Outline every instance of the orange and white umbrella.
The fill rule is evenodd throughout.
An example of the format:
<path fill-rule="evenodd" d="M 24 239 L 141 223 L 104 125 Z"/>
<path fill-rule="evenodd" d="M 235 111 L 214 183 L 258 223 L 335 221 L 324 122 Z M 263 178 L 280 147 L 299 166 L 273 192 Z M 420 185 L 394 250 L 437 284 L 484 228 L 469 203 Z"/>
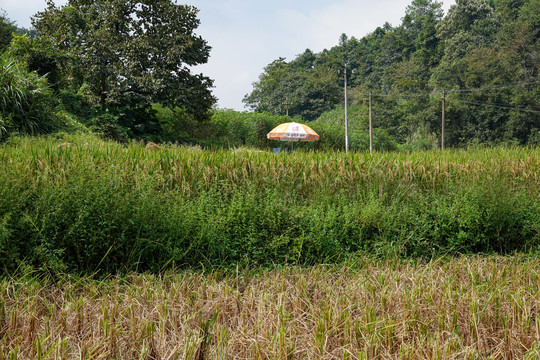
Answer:
<path fill-rule="evenodd" d="M 272 140 L 287 141 L 315 141 L 319 140 L 319 135 L 312 129 L 306 125 L 294 122 L 280 124 L 276 127 L 267 134 L 267 138 Z"/>

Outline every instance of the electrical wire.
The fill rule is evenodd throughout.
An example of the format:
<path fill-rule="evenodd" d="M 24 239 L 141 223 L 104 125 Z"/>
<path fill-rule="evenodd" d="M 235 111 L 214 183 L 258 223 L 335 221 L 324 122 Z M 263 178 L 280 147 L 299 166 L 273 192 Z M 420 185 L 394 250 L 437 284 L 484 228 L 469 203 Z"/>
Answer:
<path fill-rule="evenodd" d="M 459 100 L 459 102 L 472 105 L 485 106 L 497 108 L 507 109 L 519 111 L 532 113 L 536 114 L 540 114 L 540 111 L 528 109 L 521 108 L 510 105 L 496 104 L 488 103 L 484 103 L 469 101 Z"/>
<path fill-rule="evenodd" d="M 503 85 L 498 85 L 486 87 L 474 88 L 465 89 L 445 90 L 444 91 L 446 94 L 459 93 L 496 90 L 510 88 L 514 87 L 527 85 L 540 84 L 540 80 L 536 81 L 512 83 Z M 429 97 L 435 94 L 441 94 L 444 90 L 435 90 L 429 93 L 415 93 L 409 94 L 403 93 L 391 94 L 387 94 L 371 93 L 372 97 L 392 98 L 393 97 L 412 97 L 410 98 L 419 97 Z"/>
<path fill-rule="evenodd" d="M 428 97 L 432 94 L 428 93 L 422 93 L 410 94 L 406 94 L 400 93 L 402 94 L 372 94 L 372 97 L 384 97 L 388 98 L 399 97 L 408 97 L 412 98 L 421 97 Z"/>
<path fill-rule="evenodd" d="M 485 102 L 481 103 L 482 104 L 488 104 L 496 106 L 507 107 L 517 108 L 520 106 L 505 103 Z M 540 111 L 540 108 L 532 106 L 531 105 L 531 110 L 538 111 Z M 467 102 L 467 100 L 461 99 L 455 99 L 455 101 L 460 102 Z M 480 104 L 480 102 L 477 103 Z"/>
<path fill-rule="evenodd" d="M 539 84 L 540 82 L 540 81 L 535 81 L 531 82 L 513 83 L 510 84 L 494 86 L 477 88 L 461 89 L 450 90 L 444 91 L 448 94 L 453 93 L 463 93 L 479 91 L 485 91 L 503 89 L 510 88 L 518 86 L 526 85 Z M 438 90 L 437 92 L 442 92 L 442 90 Z"/>

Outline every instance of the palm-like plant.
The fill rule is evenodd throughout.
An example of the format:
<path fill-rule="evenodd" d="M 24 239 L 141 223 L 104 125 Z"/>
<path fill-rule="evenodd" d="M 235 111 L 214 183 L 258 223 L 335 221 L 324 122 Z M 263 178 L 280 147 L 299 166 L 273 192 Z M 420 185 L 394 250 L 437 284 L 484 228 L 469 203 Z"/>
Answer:
<path fill-rule="evenodd" d="M 52 126 L 52 120 L 54 115 L 52 114 L 53 100 L 52 94 L 44 77 L 41 77 L 35 73 L 27 71 L 24 65 L 18 62 L 6 53 L 0 55 L 0 136 L 9 132 L 17 132 L 31 134 L 48 132 Z"/>

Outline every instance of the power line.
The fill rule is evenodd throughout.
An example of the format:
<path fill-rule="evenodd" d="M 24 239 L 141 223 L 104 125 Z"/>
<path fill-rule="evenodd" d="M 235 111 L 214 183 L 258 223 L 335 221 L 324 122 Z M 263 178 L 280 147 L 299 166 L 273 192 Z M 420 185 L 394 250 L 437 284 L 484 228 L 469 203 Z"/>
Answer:
<path fill-rule="evenodd" d="M 540 80 L 536 81 L 512 83 L 503 85 L 497 85 L 486 87 L 473 88 L 463 89 L 445 90 L 445 94 L 456 93 L 463 93 L 481 91 L 486 91 L 495 90 L 527 85 L 540 84 Z M 429 97 L 436 94 L 442 94 L 442 90 L 435 90 L 429 93 L 425 92 L 421 93 L 407 93 L 385 94 L 381 94 L 373 93 L 372 96 L 375 97 L 389 98 L 396 97 L 412 97 L 410 98 L 419 97 Z"/>
<path fill-rule="evenodd" d="M 510 104 L 502 103 L 488 102 L 490 103 L 484 102 L 482 103 L 477 103 L 480 104 L 489 104 L 495 106 L 505 107 L 520 108 L 519 106 Z M 540 111 L 540 108 L 539 108 L 532 106 L 531 105 L 531 110 L 536 111 Z M 456 99 L 456 101 L 465 103 L 468 101 L 466 100 L 460 99 Z"/>
<path fill-rule="evenodd" d="M 489 103 L 483 103 L 470 101 L 458 100 L 461 102 L 466 104 L 482 106 L 486 106 L 490 107 L 507 109 L 520 111 L 532 113 L 536 114 L 540 114 L 540 111 L 521 108 L 510 105 L 495 104 Z"/>
<path fill-rule="evenodd" d="M 516 87 L 516 86 L 529 85 L 536 84 L 540 83 L 540 81 L 534 81 L 532 82 L 528 82 L 514 83 L 503 85 L 499 85 L 486 87 L 474 88 L 449 90 L 445 92 L 449 93 L 462 93 L 480 91 L 485 91 L 502 89 Z"/>
<path fill-rule="evenodd" d="M 428 97 L 432 94 L 428 93 L 424 93 L 408 94 L 400 93 L 402 94 L 372 94 L 373 97 L 384 97 L 388 98 L 399 97 Z"/>
<path fill-rule="evenodd" d="M 470 93 L 478 91 L 490 91 L 534 84 L 540 84 L 540 80 L 538 81 L 515 83 L 477 88 L 447 90 L 436 90 L 429 93 L 425 92 L 419 93 L 408 93 L 386 94 L 377 94 L 369 93 L 370 100 L 369 103 L 370 151 L 372 151 L 371 142 L 372 130 L 371 97 L 378 97 L 384 100 L 392 100 L 399 97 L 402 98 L 410 98 L 431 97 L 440 94 L 442 95 L 442 107 L 441 122 L 441 149 L 445 149 L 445 102 L 447 94 L 458 93 Z M 483 106 L 531 113 L 534 114 L 540 114 L 540 110 L 522 108 L 508 104 L 494 103 L 486 103 L 464 100 L 457 97 L 456 101 L 464 104 L 468 104 L 478 106 Z M 358 114 L 359 115 L 365 115 L 365 112 Z M 358 101 L 366 101 L 362 99 Z"/>

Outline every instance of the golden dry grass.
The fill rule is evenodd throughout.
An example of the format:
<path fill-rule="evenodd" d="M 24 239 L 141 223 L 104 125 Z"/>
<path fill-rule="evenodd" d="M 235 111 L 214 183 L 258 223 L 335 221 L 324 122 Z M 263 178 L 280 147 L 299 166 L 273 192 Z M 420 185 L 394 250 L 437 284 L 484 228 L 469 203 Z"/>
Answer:
<path fill-rule="evenodd" d="M 517 257 L 463 257 L 420 264 L 412 262 L 361 260 L 350 266 L 285 267 L 272 270 L 253 270 L 167 273 L 161 276 L 134 274 L 100 281 L 67 277 L 54 283 L 27 276 L 3 280 L 0 286 L 0 359 L 333 359 L 540 359 L 540 260 Z"/>

